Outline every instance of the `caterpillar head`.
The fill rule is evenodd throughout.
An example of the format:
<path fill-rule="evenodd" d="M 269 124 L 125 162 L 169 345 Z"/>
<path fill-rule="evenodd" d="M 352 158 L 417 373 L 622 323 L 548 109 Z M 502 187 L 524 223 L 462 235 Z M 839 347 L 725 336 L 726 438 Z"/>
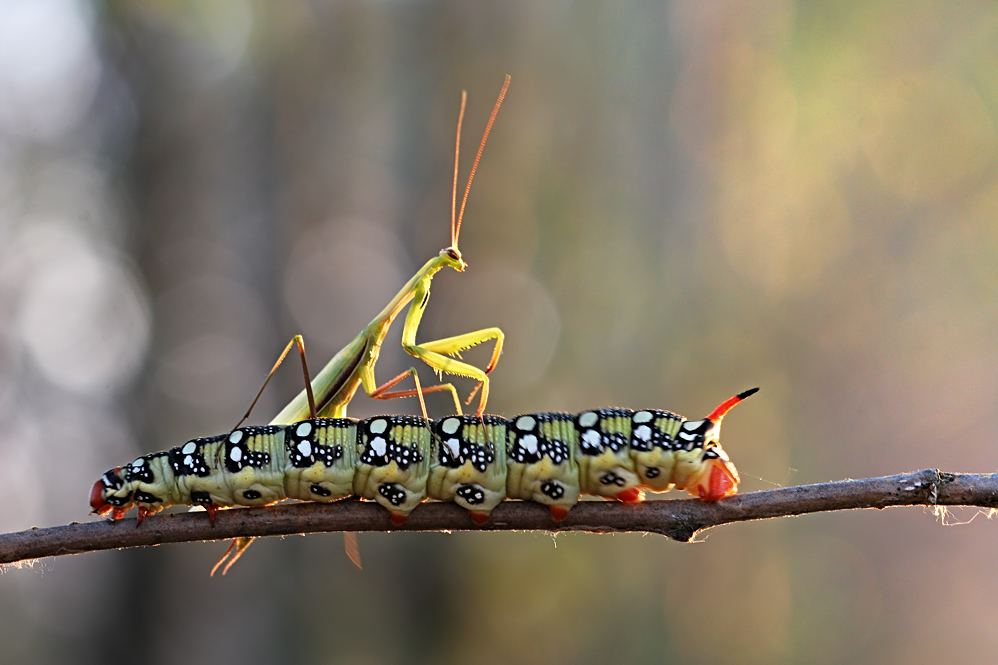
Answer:
<path fill-rule="evenodd" d="M 737 470 L 719 443 L 721 420 L 732 407 L 759 390 L 754 388 L 727 399 L 700 423 L 692 434 L 703 437 L 702 457 L 699 470 L 687 481 L 686 486 L 689 492 L 706 501 L 715 501 L 736 493 L 740 479 Z"/>
<path fill-rule="evenodd" d="M 99 478 L 93 486 L 90 495 L 90 504 L 95 514 L 104 515 L 110 512 L 113 520 L 121 519 L 133 504 L 131 486 L 122 476 L 120 466 L 108 471 Z"/>

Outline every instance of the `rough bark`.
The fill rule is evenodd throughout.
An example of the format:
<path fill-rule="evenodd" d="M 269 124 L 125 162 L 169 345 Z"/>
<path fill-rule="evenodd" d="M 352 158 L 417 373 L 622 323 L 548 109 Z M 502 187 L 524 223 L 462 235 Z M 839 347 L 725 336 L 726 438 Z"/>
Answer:
<path fill-rule="evenodd" d="M 509 501 L 499 505 L 483 528 L 474 526 L 468 513 L 454 504 L 433 502 L 420 505 L 401 528 L 392 526 L 388 513 L 375 503 L 347 500 L 331 504 L 287 503 L 268 507 L 219 511 L 214 526 L 203 511 L 149 516 L 138 527 L 134 519 L 77 523 L 0 535 L 0 564 L 93 551 L 169 543 L 326 532 L 375 531 L 483 531 L 520 530 L 657 533 L 687 543 L 701 530 L 728 523 L 837 510 L 920 505 L 998 507 L 998 474 L 957 474 L 928 469 L 908 474 L 798 486 L 739 494 L 711 504 L 694 499 L 647 501 L 635 504 L 589 501 L 577 504 L 562 523 L 554 523 L 546 507 L 531 502 Z"/>

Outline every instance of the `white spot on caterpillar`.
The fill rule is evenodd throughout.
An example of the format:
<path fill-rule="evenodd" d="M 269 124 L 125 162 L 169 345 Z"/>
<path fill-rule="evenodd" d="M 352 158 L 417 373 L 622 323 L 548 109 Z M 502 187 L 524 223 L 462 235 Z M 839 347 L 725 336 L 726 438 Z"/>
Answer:
<path fill-rule="evenodd" d="M 372 421 L 369 425 L 369 429 L 372 433 L 377 434 L 381 434 L 385 432 L 388 428 L 388 424 L 387 420 L 383 419 L 377 419 Z"/>
<path fill-rule="evenodd" d="M 537 452 L 538 441 L 537 437 L 531 434 L 527 434 L 521 438 L 521 445 L 532 454 L 536 454 Z"/>
<path fill-rule="evenodd" d="M 231 443 L 235 444 L 239 443 L 242 439 L 244 434 L 242 430 L 236 430 L 230 435 L 229 440 Z"/>
<path fill-rule="evenodd" d="M 591 412 L 586 412 L 580 415 L 579 419 L 579 423 L 581 427 L 588 428 L 592 427 L 599 421 L 599 416 L 594 412 L 590 411 Z"/>
<path fill-rule="evenodd" d="M 312 431 L 312 424 L 308 422 L 302 422 L 296 429 L 296 434 L 301 437 L 306 437 L 310 435 Z"/>
<path fill-rule="evenodd" d="M 601 446 L 601 437 L 599 433 L 595 430 L 590 429 L 583 433 L 582 438 L 586 443 L 593 447 L 597 447 Z"/>
<path fill-rule="evenodd" d="M 515 422 L 515 427 L 521 431 L 532 431 L 536 426 L 536 420 L 531 416 L 526 416 L 526 415 L 518 418 Z M 534 438 L 535 446 L 536 444 L 536 438 Z"/>
<path fill-rule="evenodd" d="M 638 411 L 633 416 L 633 422 L 638 423 L 645 423 L 650 422 L 653 418 L 653 413 L 646 411 Z"/>
<path fill-rule="evenodd" d="M 193 459 L 191 455 L 188 455 L 184 458 L 183 463 L 185 466 L 189 467 L 193 466 Z"/>
<path fill-rule="evenodd" d="M 303 457 L 310 457 L 312 454 L 312 447 L 309 441 L 302 441 L 298 443 L 297 449 Z"/>
<path fill-rule="evenodd" d="M 242 449 L 238 447 L 233 447 L 230 452 L 230 459 L 235 462 L 239 462 L 242 459 L 243 455 Z"/>
<path fill-rule="evenodd" d="M 634 437 L 639 440 L 644 442 L 648 442 L 650 440 L 652 432 L 650 427 L 646 425 L 641 425 L 635 429 L 634 433 Z"/>
<path fill-rule="evenodd" d="M 386 449 L 386 442 L 384 438 L 380 437 L 376 437 L 371 440 L 370 445 L 373 451 L 379 456 L 384 456 Z M 385 421 L 379 421 L 383 424 L 385 424 Z"/>
<path fill-rule="evenodd" d="M 132 462 L 131 466 L 136 469 L 142 468 L 144 465 L 144 460 L 141 458 L 139 458 Z"/>
<path fill-rule="evenodd" d="M 685 432 L 679 432 L 678 435 L 681 438 L 685 440 L 690 441 L 694 440 L 696 437 L 696 435 L 691 433 Z"/>
<path fill-rule="evenodd" d="M 452 438 L 444 442 L 451 452 L 452 456 L 456 458 L 460 456 L 460 441 L 456 438 Z"/>
<path fill-rule="evenodd" d="M 703 419 L 698 421 L 688 421 L 683 424 L 682 428 L 686 430 L 695 430 L 699 428 L 703 423 Z"/>
<path fill-rule="evenodd" d="M 181 452 L 186 455 L 190 455 L 194 453 L 197 447 L 195 441 L 191 441 L 186 443 L 182 449 Z"/>
<path fill-rule="evenodd" d="M 447 434 L 451 435 L 456 433 L 460 429 L 461 421 L 457 418 L 448 418 L 443 421 L 441 425 L 441 429 Z"/>

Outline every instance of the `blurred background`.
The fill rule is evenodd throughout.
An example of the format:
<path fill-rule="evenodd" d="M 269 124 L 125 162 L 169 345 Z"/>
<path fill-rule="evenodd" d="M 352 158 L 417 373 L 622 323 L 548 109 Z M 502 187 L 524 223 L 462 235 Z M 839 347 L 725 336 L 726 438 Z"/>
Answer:
<path fill-rule="evenodd" d="M 985 2 L 571 2 L 159 0 L 0 0 L 0 531 L 87 520 L 89 486 L 108 467 L 234 426 L 285 342 L 301 331 L 316 369 L 368 322 L 417 268 L 447 244 L 454 129 L 462 87 L 469 91 L 463 170 L 465 174 L 505 73 L 513 76 L 471 195 L 460 245 L 470 270 L 439 273 L 419 338 L 424 341 L 496 324 L 507 333 L 506 352 L 493 376 L 490 411 L 501 414 L 608 406 L 659 407 L 700 418 L 727 396 L 758 384 L 764 390 L 728 416 L 723 442 L 742 473 L 744 491 L 934 468 L 980 473 L 998 468 L 998 166 L 998 5 Z M 989 662 L 998 648 L 998 527 L 973 511 L 892 510 L 829 514 L 720 527 L 688 545 L 642 535 L 360 534 L 364 571 L 350 565 L 337 534 L 260 541 L 224 579 L 206 577 L 224 543 L 177 545 L 45 560 L 0 575 L 0 649 L 3 662 L 276 663 L 832 663 Z M 264 423 L 302 387 L 294 363 L 279 374 L 253 418 Z M 376 370 L 383 381 L 414 363 L 400 349 L 396 328 Z M 352 416 L 418 407 L 357 398 Z M 447 399 L 433 399 L 433 416 L 447 414 Z M 465 356 L 484 366 L 488 349 Z"/>

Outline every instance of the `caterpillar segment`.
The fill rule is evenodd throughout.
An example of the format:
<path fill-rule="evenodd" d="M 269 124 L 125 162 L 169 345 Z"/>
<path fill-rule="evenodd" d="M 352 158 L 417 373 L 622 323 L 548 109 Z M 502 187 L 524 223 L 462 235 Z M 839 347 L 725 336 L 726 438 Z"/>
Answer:
<path fill-rule="evenodd" d="M 433 422 L 418 416 L 389 415 L 360 420 L 345 418 L 314 418 L 287 425 L 240 427 L 225 435 L 195 439 L 168 451 L 146 455 L 102 475 L 92 487 L 90 502 L 94 512 L 120 520 L 132 506 L 137 506 L 139 519 L 173 505 L 202 505 L 212 520 L 219 507 L 267 505 L 285 499 L 331 502 L 352 495 L 377 502 L 388 510 L 395 525 L 402 525 L 413 509 L 426 498 L 454 502 L 469 511 L 475 524 L 483 526 L 492 510 L 506 498 L 528 500 L 547 505 L 554 521 L 563 521 L 582 493 L 627 502 L 642 501 L 644 489 L 656 492 L 683 488 L 704 501 L 715 501 L 735 493 L 740 477 L 719 443 L 721 419 L 735 405 L 758 390 L 753 388 L 725 401 L 705 419 L 692 421 L 665 410 L 598 409 L 579 413 L 527 413 L 508 420 L 498 416 L 453 415 Z"/>
<path fill-rule="evenodd" d="M 510 498 L 534 501 L 548 506 L 555 521 L 562 521 L 567 515 L 568 511 L 578 500 L 580 491 L 579 468 L 576 459 L 576 428 L 574 415 L 561 413 L 523 414 L 510 420 L 510 433 L 507 446 L 509 471 L 507 479 L 507 493 Z"/>
<path fill-rule="evenodd" d="M 298 422 L 287 428 L 287 437 L 285 445 L 288 457 L 284 481 L 285 490 L 288 498 L 306 501 L 331 502 L 352 495 L 354 491 L 354 479 L 357 460 L 357 421 L 349 418 L 317 418 Z"/>
<path fill-rule="evenodd" d="M 417 416 L 400 416 L 396 415 L 371 418 L 358 424 L 360 435 L 358 447 L 361 452 L 354 479 L 354 493 L 362 498 L 376 501 L 388 510 L 395 525 L 400 527 L 414 508 L 427 497 L 426 486 L 431 463 L 431 437 L 428 420 Z"/>
<path fill-rule="evenodd" d="M 475 524 L 481 526 L 486 522 L 491 511 L 507 497 L 507 461 L 505 450 L 509 422 L 501 417 L 487 415 L 481 418 L 474 416 L 452 416 L 437 421 L 433 424 L 434 442 L 438 442 L 427 486 L 428 496 L 433 499 L 454 502 L 468 510 Z"/>

